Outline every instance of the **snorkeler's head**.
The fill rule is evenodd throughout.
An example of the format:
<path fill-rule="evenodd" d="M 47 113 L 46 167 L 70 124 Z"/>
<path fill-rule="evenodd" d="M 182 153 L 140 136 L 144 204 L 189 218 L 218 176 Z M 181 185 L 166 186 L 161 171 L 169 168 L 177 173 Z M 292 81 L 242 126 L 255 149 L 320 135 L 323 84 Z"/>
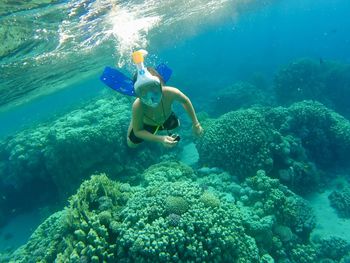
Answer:
<path fill-rule="evenodd" d="M 162 84 L 161 79 L 156 75 L 158 75 L 155 70 L 146 68 L 143 63 L 145 54 L 146 56 L 148 52 L 144 50 L 140 50 L 133 53 L 133 60 L 137 67 L 137 76 L 136 80 L 134 84 L 135 93 L 140 99 L 142 103 L 148 106 L 152 107 L 156 107 L 160 103 L 162 96 Z M 150 71 L 153 73 L 151 75 Z"/>
<path fill-rule="evenodd" d="M 142 103 L 148 106 L 153 107 L 157 107 L 161 101 L 162 97 L 162 89 L 161 84 L 160 82 L 152 81 L 153 82 L 148 82 L 141 85 L 136 89 L 135 88 L 136 92 L 137 95 L 140 99 Z"/>

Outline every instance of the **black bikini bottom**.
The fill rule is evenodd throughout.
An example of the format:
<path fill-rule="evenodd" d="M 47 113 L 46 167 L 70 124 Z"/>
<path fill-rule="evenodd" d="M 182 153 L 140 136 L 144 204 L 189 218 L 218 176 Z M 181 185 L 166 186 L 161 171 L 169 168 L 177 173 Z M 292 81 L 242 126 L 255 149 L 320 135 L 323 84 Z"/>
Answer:
<path fill-rule="evenodd" d="M 144 129 L 145 130 L 153 134 L 157 131 L 160 130 L 171 130 L 177 128 L 179 125 L 179 121 L 176 115 L 175 115 L 173 111 L 168 118 L 163 124 L 162 126 L 156 126 L 145 124 L 143 125 Z M 144 141 L 144 140 L 137 137 L 132 129 L 129 135 L 129 140 L 135 144 L 138 144 Z"/>

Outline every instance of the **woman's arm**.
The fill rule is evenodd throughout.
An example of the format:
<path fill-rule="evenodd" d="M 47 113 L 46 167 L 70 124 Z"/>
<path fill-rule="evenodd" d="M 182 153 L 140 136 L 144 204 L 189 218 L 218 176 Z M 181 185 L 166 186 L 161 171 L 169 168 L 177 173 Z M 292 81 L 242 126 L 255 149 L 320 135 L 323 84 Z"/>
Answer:
<path fill-rule="evenodd" d="M 192 123 L 192 127 L 194 132 L 196 135 L 200 135 L 203 131 L 203 130 L 198 120 L 193 106 L 189 98 L 183 93 L 179 90 L 175 88 L 169 87 L 167 87 L 170 93 L 171 92 L 173 95 L 173 99 L 174 99 L 180 102 L 187 113 L 191 119 Z"/>

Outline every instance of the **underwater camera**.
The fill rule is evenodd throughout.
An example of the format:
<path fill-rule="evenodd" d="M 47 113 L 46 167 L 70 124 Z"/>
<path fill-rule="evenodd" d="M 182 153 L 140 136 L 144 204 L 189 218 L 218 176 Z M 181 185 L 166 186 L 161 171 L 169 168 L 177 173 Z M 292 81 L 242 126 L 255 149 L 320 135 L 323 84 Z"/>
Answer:
<path fill-rule="evenodd" d="M 180 137 L 178 134 L 173 134 L 171 135 L 170 136 L 175 139 L 173 140 L 179 142 L 181 138 Z"/>

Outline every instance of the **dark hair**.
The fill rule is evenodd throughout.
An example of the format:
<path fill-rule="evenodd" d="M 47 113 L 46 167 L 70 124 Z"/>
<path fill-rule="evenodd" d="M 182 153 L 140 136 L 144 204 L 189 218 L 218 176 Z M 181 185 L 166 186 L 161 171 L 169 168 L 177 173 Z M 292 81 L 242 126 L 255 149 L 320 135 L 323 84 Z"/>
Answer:
<path fill-rule="evenodd" d="M 160 74 L 152 67 L 147 67 L 147 69 L 150 73 L 152 75 L 158 77 L 162 86 L 165 84 L 164 80 Z M 133 82 L 135 83 L 137 79 L 137 72 L 136 72 L 133 77 Z"/>

